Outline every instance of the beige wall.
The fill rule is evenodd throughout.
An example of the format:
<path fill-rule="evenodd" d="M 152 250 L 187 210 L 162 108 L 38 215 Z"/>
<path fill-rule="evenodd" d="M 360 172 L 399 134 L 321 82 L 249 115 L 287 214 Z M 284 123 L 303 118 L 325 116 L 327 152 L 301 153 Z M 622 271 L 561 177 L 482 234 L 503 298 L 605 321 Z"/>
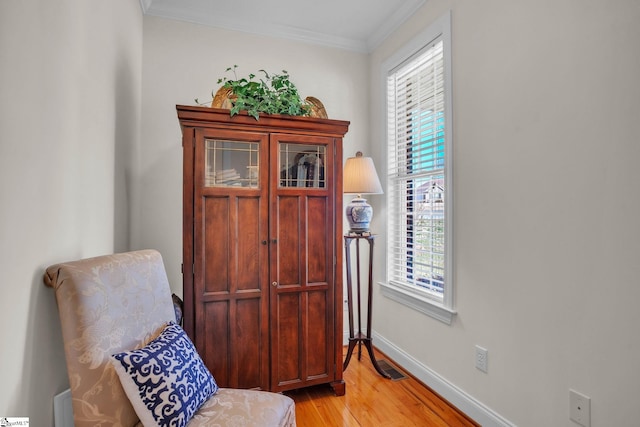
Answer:
<path fill-rule="evenodd" d="M 0 416 L 26 416 L 36 426 L 53 426 L 52 397 L 68 387 L 58 315 L 53 292 L 42 284 L 43 268 L 55 262 L 123 250 L 128 246 L 128 186 L 130 149 L 138 144 L 142 37 L 142 16 L 138 2 L 127 0 L 107 2 L 28 0 L 5 0 L 0 3 L 0 182 L 0 258 L 2 277 L 0 284 L 0 312 L 4 321 L 0 334 L 2 353 L 0 368 Z"/>
<path fill-rule="evenodd" d="M 640 225 L 640 166 L 640 6 L 636 0 L 599 1 L 549 0 L 523 2 L 507 0 L 467 1 L 431 0 L 371 56 L 372 138 L 377 150 L 377 164 L 383 164 L 382 114 L 379 77 L 381 63 L 399 47 L 447 10 L 452 9 L 453 49 L 454 224 L 456 303 L 458 315 L 450 327 L 377 294 L 374 327 L 378 334 L 410 358 L 436 372 L 452 384 L 518 426 L 576 426 L 568 418 L 568 391 L 571 387 L 591 397 L 592 426 L 636 426 L 640 413 L 635 398 L 640 395 L 640 311 L 637 307 L 640 296 Z M 489 370 L 487 375 L 474 368 L 474 347 L 477 343 L 489 350 Z M 376 199 L 380 213 L 374 227 L 384 229 L 384 198 Z M 378 280 L 384 280 L 384 256 L 378 252 Z"/>

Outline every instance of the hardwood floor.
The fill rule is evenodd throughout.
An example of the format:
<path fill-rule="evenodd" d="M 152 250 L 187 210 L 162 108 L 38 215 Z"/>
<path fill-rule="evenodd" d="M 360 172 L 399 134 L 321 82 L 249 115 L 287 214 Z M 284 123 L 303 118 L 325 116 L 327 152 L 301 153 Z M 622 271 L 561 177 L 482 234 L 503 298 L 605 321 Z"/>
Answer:
<path fill-rule="evenodd" d="M 344 375 L 346 386 L 346 395 L 337 397 L 329 386 L 325 385 L 290 391 L 285 393 L 294 399 L 296 406 L 297 427 L 371 427 L 375 426 L 394 427 L 424 426 L 445 427 L 454 427 L 479 426 L 417 380 L 407 375 L 406 379 L 395 381 L 383 378 L 375 371 L 364 348 L 362 358 L 358 362 L 356 350 Z M 398 365 L 376 350 L 376 360 L 387 360 L 391 365 Z"/>

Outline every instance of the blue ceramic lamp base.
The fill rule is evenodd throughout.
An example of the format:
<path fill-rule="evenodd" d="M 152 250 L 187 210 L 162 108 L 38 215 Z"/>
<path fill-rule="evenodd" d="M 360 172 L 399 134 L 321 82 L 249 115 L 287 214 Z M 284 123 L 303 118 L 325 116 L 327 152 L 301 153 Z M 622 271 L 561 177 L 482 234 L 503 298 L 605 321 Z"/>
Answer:
<path fill-rule="evenodd" d="M 346 206 L 346 215 L 350 228 L 350 232 L 359 234 L 368 232 L 373 213 L 372 205 L 369 205 L 365 199 L 358 195 Z"/>

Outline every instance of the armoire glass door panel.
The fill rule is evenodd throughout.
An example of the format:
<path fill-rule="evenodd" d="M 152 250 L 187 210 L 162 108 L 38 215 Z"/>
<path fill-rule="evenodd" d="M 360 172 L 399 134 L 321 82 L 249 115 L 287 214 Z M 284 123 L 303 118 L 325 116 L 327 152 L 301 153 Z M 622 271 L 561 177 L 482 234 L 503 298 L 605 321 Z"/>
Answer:
<path fill-rule="evenodd" d="M 326 156 L 326 146 L 322 145 L 301 144 L 281 143 L 279 145 L 279 155 L 280 187 L 315 188 L 326 188 L 325 166 Z"/>
<path fill-rule="evenodd" d="M 259 144 L 254 142 L 245 142 L 210 139 L 205 139 L 205 186 L 210 187 L 234 187 L 259 188 Z"/>

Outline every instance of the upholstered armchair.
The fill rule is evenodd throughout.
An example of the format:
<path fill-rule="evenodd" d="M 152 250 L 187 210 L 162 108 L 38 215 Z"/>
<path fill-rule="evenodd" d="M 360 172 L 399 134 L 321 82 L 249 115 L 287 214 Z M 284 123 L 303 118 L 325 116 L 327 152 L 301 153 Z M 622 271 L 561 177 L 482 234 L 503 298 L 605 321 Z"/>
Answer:
<path fill-rule="evenodd" d="M 168 281 L 161 256 L 157 251 L 144 250 L 57 264 L 46 269 L 44 283 L 54 289 L 60 316 L 76 427 L 100 426 L 121 426 L 148 425 L 161 425 L 156 413 L 171 414 L 176 408 L 191 409 L 193 413 L 181 414 L 176 425 L 201 426 L 230 426 L 295 427 L 295 408 L 293 400 L 284 395 L 262 391 L 218 388 L 181 328 L 176 323 L 176 315 Z M 170 377 L 148 378 L 149 372 L 164 367 Z M 194 405 L 193 395 L 204 400 Z M 148 399 L 165 399 L 150 405 Z M 180 358 L 178 364 L 170 358 L 175 356 Z M 158 383 L 165 388 L 157 392 Z"/>

